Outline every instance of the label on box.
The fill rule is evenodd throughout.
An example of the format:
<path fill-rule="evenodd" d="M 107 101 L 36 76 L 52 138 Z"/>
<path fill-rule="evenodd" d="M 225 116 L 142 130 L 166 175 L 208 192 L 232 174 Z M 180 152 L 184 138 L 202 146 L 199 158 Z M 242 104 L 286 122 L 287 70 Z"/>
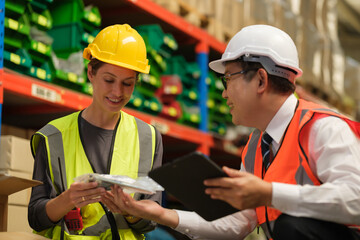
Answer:
<path fill-rule="evenodd" d="M 41 86 L 36 84 L 32 84 L 32 87 L 31 92 L 32 96 L 33 96 L 47 100 L 51 102 L 57 102 L 57 95 L 56 91 Z"/>
<path fill-rule="evenodd" d="M 19 55 L 12 53 L 10 53 L 10 61 L 18 65 L 20 65 L 21 61 L 21 57 Z"/>

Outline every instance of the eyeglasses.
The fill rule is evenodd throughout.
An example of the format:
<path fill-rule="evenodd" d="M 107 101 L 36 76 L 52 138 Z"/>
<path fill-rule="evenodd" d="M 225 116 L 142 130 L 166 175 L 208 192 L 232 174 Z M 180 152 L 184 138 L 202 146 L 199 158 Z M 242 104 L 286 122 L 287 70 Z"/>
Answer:
<path fill-rule="evenodd" d="M 225 74 L 224 76 L 220 77 L 221 80 L 225 90 L 227 90 L 227 83 L 230 79 L 231 76 L 238 74 L 245 74 L 250 71 L 254 70 L 258 70 L 256 69 L 250 69 L 246 70 L 243 70 L 238 72 Z"/>

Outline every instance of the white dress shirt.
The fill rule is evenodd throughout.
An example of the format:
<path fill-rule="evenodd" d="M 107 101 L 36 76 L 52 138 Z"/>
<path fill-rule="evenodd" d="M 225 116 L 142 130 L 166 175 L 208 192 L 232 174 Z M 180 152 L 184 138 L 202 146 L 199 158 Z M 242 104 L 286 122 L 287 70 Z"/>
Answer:
<path fill-rule="evenodd" d="M 336 117 L 326 117 L 316 121 L 310 131 L 309 148 L 309 162 L 311 170 L 323 184 L 319 186 L 303 185 L 293 185 L 273 182 L 272 206 L 284 213 L 295 216 L 309 217 L 346 224 L 355 224 L 360 225 L 360 141 L 344 121 Z M 177 211 L 179 218 L 179 225 L 174 229 L 187 235 L 193 239 L 242 239 L 254 229 L 257 223 L 255 210 L 248 209 L 211 222 L 207 222 L 194 212 Z M 267 126 L 266 131 L 273 139 L 272 150 L 274 155 L 279 148 L 284 133 L 293 116 L 297 103 L 296 96 L 290 95 Z"/>

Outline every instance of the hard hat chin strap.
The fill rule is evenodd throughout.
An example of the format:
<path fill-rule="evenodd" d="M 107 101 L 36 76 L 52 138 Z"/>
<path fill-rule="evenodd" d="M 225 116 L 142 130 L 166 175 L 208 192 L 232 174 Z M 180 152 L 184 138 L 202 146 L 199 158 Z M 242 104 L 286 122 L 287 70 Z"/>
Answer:
<path fill-rule="evenodd" d="M 262 56 L 247 54 L 244 55 L 240 57 L 240 59 L 246 62 L 257 62 L 261 63 L 269 75 L 272 75 L 284 78 L 289 80 L 290 82 L 295 83 L 296 73 L 292 70 L 286 67 L 280 66 L 275 63 L 272 59 L 266 56 Z"/>

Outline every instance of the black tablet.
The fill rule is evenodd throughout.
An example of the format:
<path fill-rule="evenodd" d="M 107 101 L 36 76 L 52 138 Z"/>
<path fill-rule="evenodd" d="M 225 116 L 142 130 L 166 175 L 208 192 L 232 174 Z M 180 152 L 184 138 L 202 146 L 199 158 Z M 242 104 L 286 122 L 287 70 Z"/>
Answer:
<path fill-rule="evenodd" d="M 211 199 L 209 195 L 205 193 L 206 186 L 202 182 L 207 179 L 227 176 L 219 166 L 202 153 L 196 152 L 178 158 L 169 163 L 164 164 L 164 165 L 149 172 L 147 175 L 164 187 L 167 192 L 171 194 L 181 202 L 188 209 L 197 213 L 207 221 L 211 221 L 239 211 L 224 201 Z"/>

